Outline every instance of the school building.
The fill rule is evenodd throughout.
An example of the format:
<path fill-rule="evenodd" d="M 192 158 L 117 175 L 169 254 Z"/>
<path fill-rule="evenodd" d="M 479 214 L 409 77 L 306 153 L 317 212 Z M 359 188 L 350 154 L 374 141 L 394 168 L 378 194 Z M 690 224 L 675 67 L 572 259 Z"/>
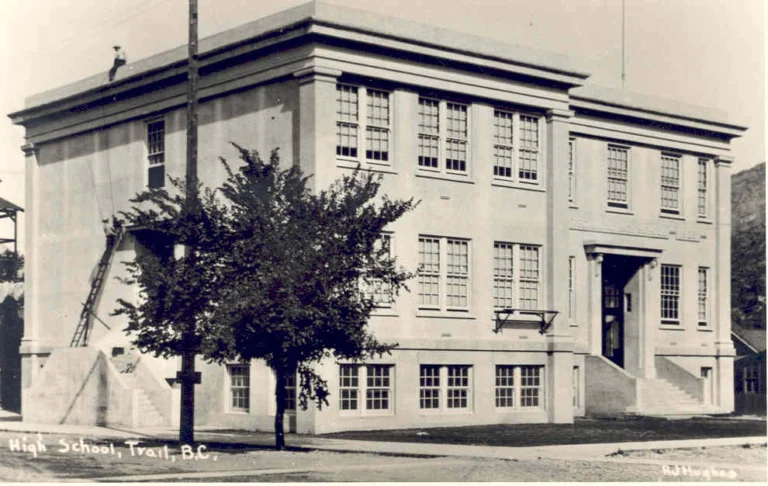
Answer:
<path fill-rule="evenodd" d="M 384 290 L 369 326 L 381 341 L 400 343 L 391 355 L 363 365 L 327 360 L 318 367 L 332 388 L 329 407 L 295 410 L 295 379 L 288 385 L 290 429 L 303 433 L 493 423 L 568 423 L 584 415 L 682 415 L 732 412 L 734 348 L 730 336 L 730 141 L 745 131 L 716 111 L 589 85 L 589 73 L 568 57 L 314 1 L 204 39 L 200 42 L 199 175 L 214 188 L 226 177 L 217 157 L 237 159 L 230 140 L 264 154 L 278 147 L 282 163 L 299 165 L 319 189 L 358 165 L 384 175 L 382 191 L 393 198 L 419 198 L 419 208 L 394 223 L 385 236 L 400 264 L 421 273 L 394 302 Z M 147 234 L 129 230 L 105 249 L 104 220 L 129 207 L 129 199 L 146 187 L 166 186 L 168 176 L 184 176 L 186 160 L 186 46 L 121 66 L 112 82 L 105 73 L 28 98 L 24 109 L 9 116 L 26 130 L 26 268 L 22 370 L 22 413 L 25 420 L 143 426 L 178 422 L 178 361 L 153 358 L 130 349 L 121 319 L 110 316 L 117 298 L 136 298 L 135 291 L 114 279 L 126 274 L 121 262 L 146 249 Z M 274 377 L 262 363 L 200 364 L 203 378 L 196 395 L 196 424 L 271 431 L 274 417 Z"/>

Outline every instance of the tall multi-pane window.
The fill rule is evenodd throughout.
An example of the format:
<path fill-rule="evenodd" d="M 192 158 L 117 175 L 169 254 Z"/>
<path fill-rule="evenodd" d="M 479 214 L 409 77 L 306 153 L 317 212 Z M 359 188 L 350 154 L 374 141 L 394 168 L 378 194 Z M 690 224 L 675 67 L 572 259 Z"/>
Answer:
<path fill-rule="evenodd" d="M 743 389 L 745 394 L 755 394 L 760 393 L 761 386 L 760 385 L 760 371 L 761 365 L 758 363 L 754 363 L 743 367 Z"/>
<path fill-rule="evenodd" d="M 502 242 L 495 242 L 493 257 L 493 306 L 498 309 L 513 308 L 532 310 L 539 308 L 540 272 L 539 246 L 525 245 Z"/>
<path fill-rule="evenodd" d="M 519 301 L 521 309 L 538 309 L 539 305 L 539 279 L 540 275 L 539 268 L 539 248 L 535 246 L 525 245 L 520 245 L 520 297 Z"/>
<path fill-rule="evenodd" d="M 420 385 L 419 392 L 421 409 L 440 409 L 440 366 L 432 365 L 420 365 Z"/>
<path fill-rule="evenodd" d="M 419 398 L 419 407 L 423 410 L 443 410 L 470 409 L 472 405 L 472 380 L 471 365 L 420 365 Z"/>
<path fill-rule="evenodd" d="M 708 217 L 708 180 L 707 175 L 708 165 L 706 159 L 698 159 L 697 184 L 697 213 L 700 218 L 704 218 Z"/>
<path fill-rule="evenodd" d="M 469 307 L 471 282 L 470 253 L 469 241 L 453 238 L 431 237 L 419 237 L 419 291 L 419 307 L 440 310 L 464 310 Z"/>
<path fill-rule="evenodd" d="M 532 116 L 520 115 L 520 138 L 519 149 L 520 153 L 519 157 L 520 163 L 518 174 L 520 181 L 534 181 L 538 180 L 539 142 L 539 119 Z"/>
<path fill-rule="evenodd" d="M 391 286 L 379 279 L 374 279 L 367 288 L 367 290 L 372 298 L 377 307 L 385 308 L 393 306 L 394 298 Z M 375 251 L 381 251 L 384 257 L 388 258 L 392 258 L 392 249 L 393 235 L 384 232 L 380 237 L 375 246 Z"/>
<path fill-rule="evenodd" d="M 494 109 L 494 126 L 493 149 L 494 159 L 493 174 L 495 178 L 509 181 L 538 184 L 540 180 L 540 160 L 540 130 L 539 117 L 498 109 Z"/>
<path fill-rule="evenodd" d="M 378 412 L 391 410 L 393 403 L 393 391 L 392 384 L 394 366 L 383 364 L 362 365 L 352 364 L 339 364 L 339 406 L 341 411 L 367 411 Z"/>
<path fill-rule="evenodd" d="M 447 367 L 447 391 L 446 399 L 448 408 L 459 409 L 463 409 L 468 408 L 469 404 L 470 390 L 470 367 L 463 365 L 453 365 Z"/>
<path fill-rule="evenodd" d="M 543 366 L 534 366 L 496 365 L 495 404 L 497 408 L 509 409 L 532 408 L 543 408 Z"/>
<path fill-rule="evenodd" d="M 681 292 L 680 275 L 681 267 L 674 265 L 661 265 L 661 315 L 662 323 L 680 325 L 680 298 Z"/>
<path fill-rule="evenodd" d="M 580 371 L 578 366 L 574 366 L 572 373 L 572 405 L 574 409 L 578 409 L 580 406 Z"/>
<path fill-rule="evenodd" d="M 370 89 L 366 89 L 366 96 L 367 100 L 366 107 L 366 158 L 369 161 L 382 162 L 389 162 L 390 142 L 390 95 L 388 92 Z"/>
<path fill-rule="evenodd" d="M 514 258 L 513 244 L 497 242 L 494 245 L 494 271 L 493 294 L 495 308 L 512 308 L 516 307 L 514 289 L 515 285 L 514 270 Z"/>
<path fill-rule="evenodd" d="M 461 104 L 447 103 L 446 114 L 447 119 L 446 156 L 445 158 L 446 170 L 450 172 L 466 172 L 467 168 L 467 141 L 468 137 L 467 122 L 467 106 Z"/>
<path fill-rule="evenodd" d="M 366 409 L 371 410 L 386 410 L 390 409 L 390 402 L 392 393 L 391 378 L 392 365 L 368 365 L 366 368 L 367 377 L 366 378 Z"/>
<path fill-rule="evenodd" d="M 250 366 L 246 364 L 231 364 L 227 366 L 230 380 L 230 411 L 237 412 L 249 412 L 250 398 Z"/>
<path fill-rule="evenodd" d="M 439 101 L 425 98 L 420 98 L 418 111 L 419 147 L 418 163 L 419 167 L 439 169 L 440 122 L 440 105 Z"/>
<path fill-rule="evenodd" d="M 358 88 L 354 86 L 342 85 L 340 84 L 336 86 L 336 129 L 337 141 L 336 152 L 338 156 L 354 157 L 358 157 L 358 133 L 359 111 Z"/>
<path fill-rule="evenodd" d="M 507 365 L 496 365 L 495 390 L 495 403 L 497 408 L 513 408 L 516 406 L 515 397 L 515 381 L 514 376 L 516 367 Z"/>
<path fill-rule="evenodd" d="M 148 177 L 147 179 L 149 188 L 162 188 L 165 184 L 165 123 L 163 119 L 158 119 L 147 123 L 147 129 Z"/>
<path fill-rule="evenodd" d="M 284 387 L 285 395 L 285 411 L 295 411 L 297 402 L 297 380 L 295 374 L 291 374 L 286 377 L 285 389 Z"/>
<path fill-rule="evenodd" d="M 357 159 L 362 153 L 366 162 L 377 164 L 389 164 L 390 158 L 390 144 L 391 122 L 390 93 L 386 91 L 342 84 L 336 84 L 336 131 L 337 141 L 336 152 L 338 157 Z M 364 135 L 361 148 L 360 133 Z"/>
<path fill-rule="evenodd" d="M 680 157 L 674 155 L 662 154 L 661 159 L 661 209 L 663 212 L 680 214 Z"/>
<path fill-rule="evenodd" d="M 575 202 L 576 194 L 576 152 L 576 140 L 572 138 L 569 139 L 568 154 L 568 200 L 571 204 Z"/>
<path fill-rule="evenodd" d="M 575 317 L 575 256 L 570 256 L 568 260 L 568 318 L 573 320 Z"/>
<path fill-rule="evenodd" d="M 627 148 L 608 145 L 607 182 L 607 202 L 609 207 L 624 208 L 629 208 L 629 151 Z"/>
<path fill-rule="evenodd" d="M 698 327 L 707 327 L 709 319 L 708 298 L 709 283 L 708 280 L 708 268 L 704 267 L 698 267 L 698 288 L 697 293 L 698 315 Z"/>
<path fill-rule="evenodd" d="M 520 406 L 524 408 L 541 406 L 542 387 L 541 382 L 541 366 L 520 366 L 521 386 L 520 390 L 521 400 Z"/>
<path fill-rule="evenodd" d="M 495 110 L 494 115 L 494 166 L 493 171 L 495 177 L 512 179 L 514 168 L 514 113 L 499 110 Z"/>
<path fill-rule="evenodd" d="M 339 390 L 340 404 L 339 406 L 341 410 L 358 410 L 359 402 L 359 365 L 349 364 L 341 364 L 339 371 Z"/>
<path fill-rule="evenodd" d="M 464 240 L 447 239 L 447 270 L 446 281 L 447 305 L 451 307 L 468 307 L 469 260 L 468 242 Z"/>
<path fill-rule="evenodd" d="M 450 174 L 467 175 L 469 170 L 469 106 L 461 103 L 449 102 L 421 97 L 419 101 L 418 110 L 418 167 L 423 169 Z"/>
<path fill-rule="evenodd" d="M 419 242 L 419 305 L 422 306 L 432 307 L 440 305 L 440 238 L 420 237 Z"/>

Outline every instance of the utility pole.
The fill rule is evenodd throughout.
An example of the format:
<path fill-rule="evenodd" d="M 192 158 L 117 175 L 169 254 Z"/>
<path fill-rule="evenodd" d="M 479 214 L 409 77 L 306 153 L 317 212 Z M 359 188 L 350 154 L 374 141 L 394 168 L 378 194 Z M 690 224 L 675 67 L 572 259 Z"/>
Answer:
<path fill-rule="evenodd" d="M 198 0 L 189 0 L 189 36 L 188 49 L 189 53 L 188 72 L 187 133 L 186 197 L 188 208 L 194 212 L 197 202 L 198 196 L 197 157 L 197 134 L 198 130 L 197 103 L 197 83 L 198 79 L 197 66 L 198 44 Z M 176 375 L 181 383 L 181 400 L 179 441 L 184 444 L 194 444 L 194 400 L 195 384 L 200 383 L 200 374 L 195 372 L 195 321 L 192 317 L 185 327 L 182 338 L 184 348 L 182 355 L 182 370 Z M 194 250 L 188 246 L 185 252 L 186 258 L 195 259 Z"/>

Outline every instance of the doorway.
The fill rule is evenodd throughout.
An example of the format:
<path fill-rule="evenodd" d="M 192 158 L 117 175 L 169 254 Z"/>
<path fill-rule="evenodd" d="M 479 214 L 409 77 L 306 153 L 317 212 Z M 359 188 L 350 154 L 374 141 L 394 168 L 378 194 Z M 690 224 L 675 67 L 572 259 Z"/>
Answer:
<path fill-rule="evenodd" d="M 631 300 L 625 300 L 632 296 L 625 296 L 624 288 L 636 268 L 635 262 L 628 258 L 611 255 L 606 257 L 603 266 L 602 297 L 602 355 L 618 366 L 624 368 L 625 354 L 625 302 L 631 307 Z"/>

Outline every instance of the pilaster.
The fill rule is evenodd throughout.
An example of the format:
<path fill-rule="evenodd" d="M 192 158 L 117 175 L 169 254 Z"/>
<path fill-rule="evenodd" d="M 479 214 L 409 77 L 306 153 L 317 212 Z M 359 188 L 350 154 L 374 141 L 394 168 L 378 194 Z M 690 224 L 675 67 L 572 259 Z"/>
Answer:
<path fill-rule="evenodd" d="M 640 289 L 641 308 L 640 325 L 640 359 L 639 378 L 652 379 L 656 377 L 655 360 L 655 349 L 656 331 L 660 322 L 660 289 L 658 263 L 658 259 L 653 259 L 643 265 L 640 270 L 641 274 Z"/>
<path fill-rule="evenodd" d="M 715 252 L 716 263 L 714 274 L 715 294 L 712 300 L 714 307 L 715 342 L 718 347 L 731 345 L 731 219 L 731 176 L 730 171 L 733 158 L 721 156 L 715 160 Z"/>
<path fill-rule="evenodd" d="M 587 321 L 589 328 L 589 337 L 588 348 L 589 354 L 597 356 L 602 356 L 602 264 L 605 257 L 601 254 L 593 254 L 588 261 L 588 266 L 589 272 L 587 280 L 588 284 L 588 316 Z"/>
<path fill-rule="evenodd" d="M 342 71 L 316 66 L 311 66 L 294 72 L 294 77 L 298 79 L 300 112 L 299 131 L 294 135 L 299 137 L 299 159 L 298 164 L 304 175 L 313 175 L 309 182 L 314 191 L 327 187 L 334 178 L 335 154 L 336 141 L 335 126 L 335 114 L 336 82 Z"/>

